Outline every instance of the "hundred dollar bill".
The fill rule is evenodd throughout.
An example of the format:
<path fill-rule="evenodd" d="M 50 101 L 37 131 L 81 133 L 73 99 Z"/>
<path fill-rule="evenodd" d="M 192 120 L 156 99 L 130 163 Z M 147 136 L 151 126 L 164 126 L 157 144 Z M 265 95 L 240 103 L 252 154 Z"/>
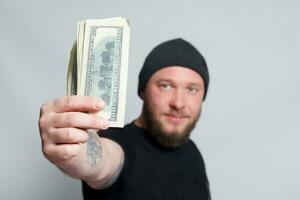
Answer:
<path fill-rule="evenodd" d="M 79 95 L 99 97 L 105 101 L 106 105 L 104 109 L 96 114 L 102 117 L 106 117 L 109 121 L 110 127 L 123 127 L 124 125 L 126 97 L 127 77 L 128 66 L 129 46 L 129 39 L 130 33 L 128 20 L 120 17 L 115 18 L 94 20 L 87 20 L 78 22 L 77 27 L 77 38 L 71 50 L 67 76 L 67 95 Z"/>

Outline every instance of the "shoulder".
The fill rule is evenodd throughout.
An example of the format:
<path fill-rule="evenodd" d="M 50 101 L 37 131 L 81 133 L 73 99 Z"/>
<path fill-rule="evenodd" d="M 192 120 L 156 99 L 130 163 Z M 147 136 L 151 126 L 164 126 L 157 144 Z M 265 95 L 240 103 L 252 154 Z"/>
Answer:
<path fill-rule="evenodd" d="M 197 146 L 194 142 L 193 140 L 189 139 L 187 143 L 186 144 L 186 148 L 190 150 L 191 151 L 192 151 L 196 153 L 200 153 L 200 152 Z"/>
<path fill-rule="evenodd" d="M 204 163 L 203 157 L 199 149 L 195 143 L 190 138 L 186 145 L 186 149 L 188 149 L 187 152 L 188 150 L 189 154 L 194 156 L 194 158 L 196 157 L 200 162 Z"/>

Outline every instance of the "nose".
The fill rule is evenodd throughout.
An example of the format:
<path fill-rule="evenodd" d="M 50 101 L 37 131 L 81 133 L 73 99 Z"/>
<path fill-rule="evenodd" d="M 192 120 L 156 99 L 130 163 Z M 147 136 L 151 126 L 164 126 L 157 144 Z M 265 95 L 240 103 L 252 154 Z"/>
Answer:
<path fill-rule="evenodd" d="M 184 101 L 184 97 L 185 99 L 183 91 L 179 89 L 173 91 L 172 98 L 170 102 L 170 106 L 174 109 L 176 110 L 180 110 L 184 108 L 185 104 Z"/>

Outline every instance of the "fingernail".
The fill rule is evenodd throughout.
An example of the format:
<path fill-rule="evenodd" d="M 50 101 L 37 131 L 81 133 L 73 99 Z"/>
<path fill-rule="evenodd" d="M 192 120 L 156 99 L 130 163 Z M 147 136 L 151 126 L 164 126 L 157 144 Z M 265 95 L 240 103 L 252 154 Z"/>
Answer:
<path fill-rule="evenodd" d="M 99 109 L 103 108 L 105 104 L 104 101 L 97 101 L 96 105 L 95 105 L 97 109 Z"/>
<path fill-rule="evenodd" d="M 104 119 L 102 121 L 102 128 L 105 129 L 109 128 L 109 124 L 108 120 Z"/>

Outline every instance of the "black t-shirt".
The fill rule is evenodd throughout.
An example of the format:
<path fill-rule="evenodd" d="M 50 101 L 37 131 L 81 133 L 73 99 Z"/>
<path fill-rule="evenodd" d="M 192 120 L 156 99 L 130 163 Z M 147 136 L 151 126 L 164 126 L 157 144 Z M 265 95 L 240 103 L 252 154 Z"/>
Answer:
<path fill-rule="evenodd" d="M 120 175 L 116 182 L 108 188 L 103 190 L 96 190 L 91 188 L 84 182 L 82 182 L 83 194 L 85 200 L 92 200 L 96 199 L 107 200 L 192 200 L 206 200 L 210 199 L 209 188 L 203 160 L 201 155 L 194 143 L 190 139 L 187 143 L 176 149 L 167 149 L 160 146 L 147 134 L 146 130 L 140 128 L 131 123 L 122 128 L 113 128 L 100 132 L 99 136 L 112 139 L 116 142 L 123 148 L 125 155 L 125 159 L 124 166 Z"/>

